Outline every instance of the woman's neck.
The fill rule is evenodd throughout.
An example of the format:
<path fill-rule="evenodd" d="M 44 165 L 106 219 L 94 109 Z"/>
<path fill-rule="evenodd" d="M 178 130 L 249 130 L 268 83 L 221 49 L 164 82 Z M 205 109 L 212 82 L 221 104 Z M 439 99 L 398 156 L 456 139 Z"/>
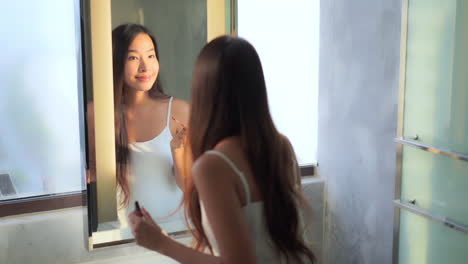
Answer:
<path fill-rule="evenodd" d="M 128 89 L 125 98 L 125 104 L 127 108 L 132 109 L 130 108 L 135 108 L 141 105 L 149 99 L 149 93 L 144 91 L 133 91 L 130 89 Z"/>

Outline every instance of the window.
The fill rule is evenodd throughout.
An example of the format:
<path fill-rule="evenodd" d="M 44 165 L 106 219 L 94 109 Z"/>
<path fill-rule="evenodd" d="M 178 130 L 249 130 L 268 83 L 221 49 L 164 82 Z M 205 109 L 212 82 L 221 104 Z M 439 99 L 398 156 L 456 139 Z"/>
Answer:
<path fill-rule="evenodd" d="M 317 151 L 318 95 L 319 25 L 319 0 L 299 0 L 283 1 L 261 0 L 252 1 L 246 0 L 238 0 L 238 35 L 246 39 L 253 44 L 260 56 L 265 76 L 271 113 L 278 130 L 289 138 L 297 154 L 299 165 L 305 166 L 317 163 L 316 155 Z"/>
<path fill-rule="evenodd" d="M 82 81 L 80 12 L 78 0 L 55 1 L 51 0 L 36 1 L 32 0 L 2 2 L 2 9 L 0 19 L 2 40 L 0 44 L 1 55 L 0 74 L 2 85 L 0 92 L 0 202 L 19 198 L 53 196 L 66 193 L 82 192 L 85 188 L 83 98 L 83 86 Z"/>

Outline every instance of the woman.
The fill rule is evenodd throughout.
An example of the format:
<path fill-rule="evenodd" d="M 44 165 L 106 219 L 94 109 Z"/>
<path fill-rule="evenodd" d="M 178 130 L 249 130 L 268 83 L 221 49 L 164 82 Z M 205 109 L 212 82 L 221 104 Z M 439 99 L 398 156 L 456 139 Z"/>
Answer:
<path fill-rule="evenodd" d="M 163 91 L 160 80 L 159 71 L 159 56 L 157 44 L 154 36 L 145 27 L 135 24 L 125 24 L 117 27 L 112 31 L 113 55 L 114 92 L 114 100 L 116 123 L 116 130 L 117 182 L 122 197 L 120 203 L 125 207 L 137 200 L 145 204 L 153 215 L 161 220 L 171 221 L 175 219 L 168 216 L 176 210 L 182 199 L 182 180 L 180 180 L 180 157 L 183 152 L 183 140 L 186 129 L 172 119 L 187 124 L 189 113 L 189 105 L 185 101 L 168 96 Z"/>
<path fill-rule="evenodd" d="M 312 263 L 315 257 L 304 241 L 301 209 L 306 208 L 300 186 L 299 170 L 292 147 L 287 138 L 276 130 L 269 112 L 265 83 L 260 60 L 253 46 L 243 39 L 224 36 L 211 41 L 200 53 L 195 66 L 192 84 L 191 113 L 189 124 L 188 145 L 193 163 L 190 172 L 190 177 L 186 177 L 186 186 L 184 197 L 186 215 L 194 228 L 192 232 L 196 242 L 194 249 L 186 247 L 166 236 L 144 208 L 140 212 L 134 211 L 129 216 L 131 228 L 138 244 L 166 255 L 182 263 Z M 212 254 L 202 253 L 207 247 Z"/>

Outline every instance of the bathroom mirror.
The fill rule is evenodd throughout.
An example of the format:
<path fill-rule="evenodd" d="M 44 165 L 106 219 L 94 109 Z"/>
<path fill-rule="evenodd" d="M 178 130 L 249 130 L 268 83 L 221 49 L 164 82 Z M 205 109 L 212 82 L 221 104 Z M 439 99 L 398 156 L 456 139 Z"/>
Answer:
<path fill-rule="evenodd" d="M 188 103 L 190 99 L 191 76 L 196 57 L 204 45 L 216 36 L 235 33 L 235 12 L 236 2 L 232 0 L 111 0 L 101 1 L 91 0 L 83 2 L 88 13 L 82 16 L 85 30 L 85 41 L 86 89 L 87 159 L 88 237 L 89 249 L 100 248 L 108 246 L 132 242 L 133 238 L 127 222 L 127 215 L 135 208 L 134 201 L 138 200 L 153 216 L 163 230 L 173 236 L 182 236 L 188 234 L 181 204 L 182 192 L 177 183 L 170 153 L 170 133 L 166 141 L 160 142 L 159 138 L 165 130 L 160 130 L 148 139 L 143 141 L 129 142 L 128 187 L 128 203 L 123 202 L 125 197 L 121 182 L 116 178 L 120 162 L 116 156 L 119 152 L 115 142 L 117 125 L 114 120 L 118 116 L 114 101 L 112 54 L 112 30 L 122 24 L 133 23 L 142 25 L 151 31 L 157 44 L 159 71 L 157 78 L 163 88 L 165 94 Z M 164 118 L 166 123 L 171 121 L 169 98 L 166 104 Z M 165 161 L 158 160 L 158 148 L 164 149 Z M 165 172 L 161 173 L 162 162 L 167 163 Z"/>

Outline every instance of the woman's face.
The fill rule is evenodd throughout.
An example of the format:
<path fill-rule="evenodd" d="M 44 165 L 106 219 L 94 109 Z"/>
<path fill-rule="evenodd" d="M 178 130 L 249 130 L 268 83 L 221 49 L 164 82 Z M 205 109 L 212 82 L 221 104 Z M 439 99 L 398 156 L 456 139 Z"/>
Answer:
<path fill-rule="evenodd" d="M 159 63 L 157 59 L 153 43 L 150 37 L 146 34 L 140 32 L 135 38 L 129 46 L 125 63 L 124 78 L 126 86 L 130 89 L 134 89 L 134 91 L 146 91 L 150 90 L 157 78 L 159 70 Z"/>

